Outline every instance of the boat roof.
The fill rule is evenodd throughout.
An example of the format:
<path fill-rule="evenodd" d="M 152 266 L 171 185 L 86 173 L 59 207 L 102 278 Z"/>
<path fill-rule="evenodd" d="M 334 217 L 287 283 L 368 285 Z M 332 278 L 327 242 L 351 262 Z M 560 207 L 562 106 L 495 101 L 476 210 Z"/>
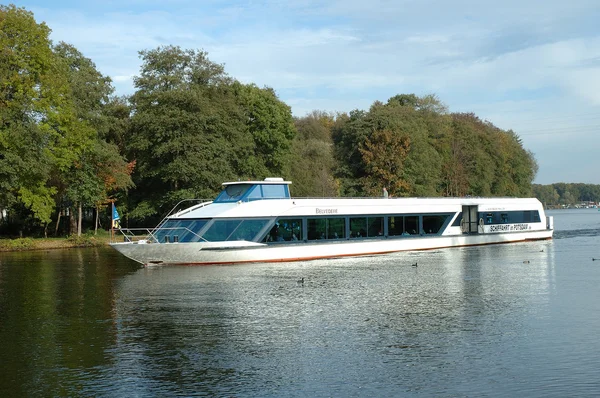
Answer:
<path fill-rule="evenodd" d="M 331 216 L 360 215 L 405 214 L 434 213 L 449 213 L 462 211 L 462 206 L 478 206 L 479 212 L 494 211 L 537 210 L 543 211 L 541 204 L 536 198 L 389 198 L 341 198 L 319 199 L 282 198 L 244 202 L 216 203 L 176 215 L 170 218 L 221 218 L 289 216 L 304 216 L 327 215 Z"/>
<path fill-rule="evenodd" d="M 222 183 L 223 186 L 227 186 L 239 184 L 260 185 L 283 185 L 281 184 L 289 185 L 293 183 L 290 181 L 286 181 L 282 178 L 270 177 L 260 181 L 256 180 L 250 181 L 246 181 L 226 182 Z"/>

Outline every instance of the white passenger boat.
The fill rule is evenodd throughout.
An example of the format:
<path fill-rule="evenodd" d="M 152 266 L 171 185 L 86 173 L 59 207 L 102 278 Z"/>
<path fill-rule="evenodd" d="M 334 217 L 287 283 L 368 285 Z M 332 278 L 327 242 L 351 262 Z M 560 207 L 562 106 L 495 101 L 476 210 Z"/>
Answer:
<path fill-rule="evenodd" d="M 268 178 L 262 181 L 227 182 L 215 200 L 197 204 L 169 216 L 147 235 L 140 238 L 123 228 L 124 242 L 112 242 L 112 246 L 122 254 L 142 264 L 222 264 L 253 262 L 278 262 L 379 254 L 403 251 L 550 239 L 553 233 L 553 218 L 545 216 L 543 206 L 536 198 L 361 198 L 297 199 L 290 196 L 289 186 L 291 182 L 278 178 Z"/>

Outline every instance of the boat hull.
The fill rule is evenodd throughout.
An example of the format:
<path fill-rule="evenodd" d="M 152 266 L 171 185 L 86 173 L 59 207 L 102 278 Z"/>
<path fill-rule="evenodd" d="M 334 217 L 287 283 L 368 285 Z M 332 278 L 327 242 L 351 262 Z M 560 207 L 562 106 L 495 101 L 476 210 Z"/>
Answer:
<path fill-rule="evenodd" d="M 146 265 L 155 264 L 168 264 L 199 265 L 265 262 L 283 262 L 354 256 L 362 256 L 416 250 L 428 250 L 441 248 L 508 243 L 532 240 L 552 239 L 553 230 L 534 230 L 501 234 L 444 235 L 430 236 L 390 238 L 383 239 L 379 238 L 359 240 L 320 241 L 267 244 L 259 244 L 251 242 L 229 242 L 228 248 L 203 242 L 187 243 L 142 243 L 134 242 L 112 243 L 112 247 L 130 259 Z"/>

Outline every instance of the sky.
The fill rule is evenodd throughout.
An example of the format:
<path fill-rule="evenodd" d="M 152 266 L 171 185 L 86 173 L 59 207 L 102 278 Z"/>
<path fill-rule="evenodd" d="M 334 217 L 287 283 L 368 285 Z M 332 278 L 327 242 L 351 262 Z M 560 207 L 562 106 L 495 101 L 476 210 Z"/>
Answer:
<path fill-rule="evenodd" d="M 239 0 L 23 0 L 12 3 L 32 12 L 38 22 L 44 22 L 52 29 L 51 40 L 70 43 L 93 61 L 100 72 L 112 79 L 116 95 L 129 95 L 135 91 L 132 78 L 139 74 L 141 62 L 138 52 L 168 45 L 206 51 L 211 61 L 224 64 L 226 73 L 239 81 L 273 88 L 280 99 L 290 106 L 294 115 L 301 117 L 312 111 L 347 112 L 356 109 L 368 110 L 375 100 L 385 102 L 396 94 L 436 95 L 453 112 L 471 112 L 505 130 L 511 129 L 519 135 L 525 148 L 533 153 L 540 167 L 534 183 L 575 182 L 600 184 L 600 0 L 452 0 Z"/>

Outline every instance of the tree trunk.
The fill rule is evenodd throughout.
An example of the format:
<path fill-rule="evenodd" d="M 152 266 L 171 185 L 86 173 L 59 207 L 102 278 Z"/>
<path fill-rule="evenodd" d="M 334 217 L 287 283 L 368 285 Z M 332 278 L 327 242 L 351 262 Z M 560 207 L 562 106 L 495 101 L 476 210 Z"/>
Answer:
<path fill-rule="evenodd" d="M 55 232 L 55 236 L 58 236 L 59 227 L 60 223 L 61 215 L 62 211 L 60 210 L 59 209 L 56 223 Z"/>
<path fill-rule="evenodd" d="M 69 207 L 69 235 L 74 235 L 77 227 L 77 221 L 74 214 L 73 208 Z"/>
<path fill-rule="evenodd" d="M 100 207 L 96 206 L 95 211 L 95 220 L 94 235 L 97 235 L 97 231 L 99 222 L 99 208 Z"/>
<path fill-rule="evenodd" d="M 78 204 L 78 216 L 77 235 L 80 236 L 81 236 L 82 232 L 82 205 L 80 201 Z"/>

